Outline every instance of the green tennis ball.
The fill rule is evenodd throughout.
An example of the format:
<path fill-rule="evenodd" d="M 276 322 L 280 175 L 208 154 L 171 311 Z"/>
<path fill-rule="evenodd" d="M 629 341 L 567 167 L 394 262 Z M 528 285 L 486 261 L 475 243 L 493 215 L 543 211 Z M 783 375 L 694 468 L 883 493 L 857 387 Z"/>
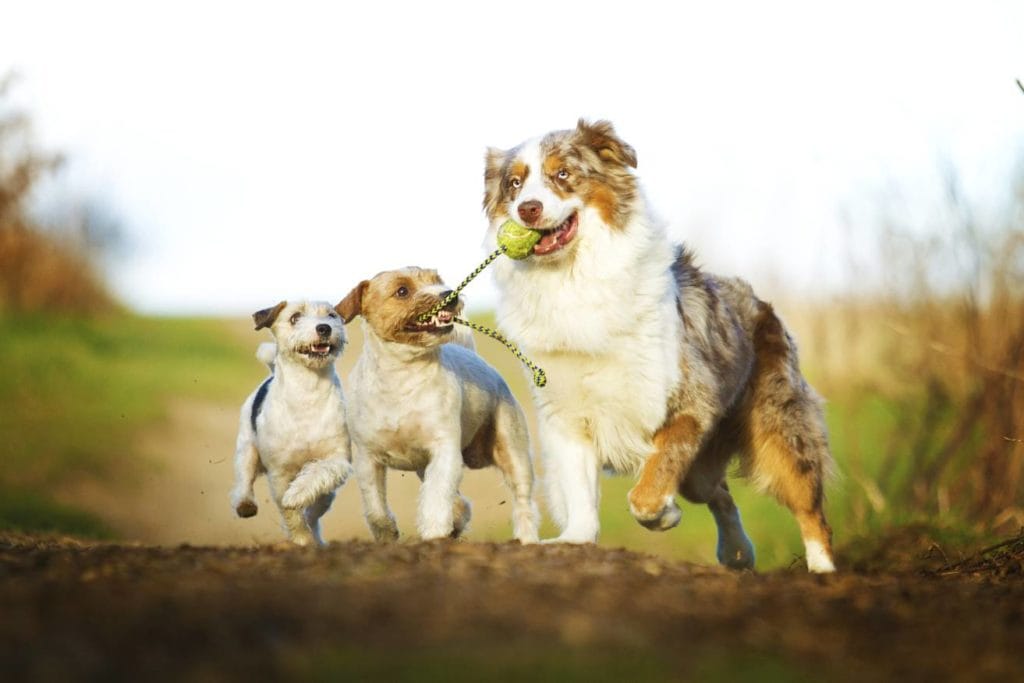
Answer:
<path fill-rule="evenodd" d="M 498 245 L 504 249 L 504 253 L 511 258 L 518 260 L 524 259 L 531 255 L 534 247 L 540 240 L 542 236 L 540 232 L 528 228 L 519 224 L 512 220 L 508 220 L 499 227 L 497 238 Z"/>

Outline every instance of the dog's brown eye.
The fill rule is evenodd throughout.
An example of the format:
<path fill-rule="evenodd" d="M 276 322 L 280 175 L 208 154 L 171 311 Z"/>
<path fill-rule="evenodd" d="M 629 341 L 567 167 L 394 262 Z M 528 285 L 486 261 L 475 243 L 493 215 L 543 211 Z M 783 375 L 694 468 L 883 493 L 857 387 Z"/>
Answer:
<path fill-rule="evenodd" d="M 301 317 L 301 313 L 296 312 L 291 316 L 289 320 L 292 325 L 294 325 L 299 321 Z"/>
<path fill-rule="evenodd" d="M 399 298 L 405 298 L 408 296 L 409 292 L 408 288 L 404 286 L 400 286 L 396 292 L 396 296 Z"/>
<path fill-rule="evenodd" d="M 509 179 L 508 185 L 513 189 L 517 189 L 521 187 L 521 180 L 517 177 L 513 177 Z"/>

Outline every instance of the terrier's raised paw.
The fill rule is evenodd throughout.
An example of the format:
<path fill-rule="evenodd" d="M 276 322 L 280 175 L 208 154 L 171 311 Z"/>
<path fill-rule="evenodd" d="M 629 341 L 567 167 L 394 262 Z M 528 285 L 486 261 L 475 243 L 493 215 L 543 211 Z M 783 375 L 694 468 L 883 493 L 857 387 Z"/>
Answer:
<path fill-rule="evenodd" d="M 238 516 L 242 518 L 247 518 L 255 516 L 258 511 L 258 507 L 256 503 L 249 500 L 239 502 L 235 509 Z"/>

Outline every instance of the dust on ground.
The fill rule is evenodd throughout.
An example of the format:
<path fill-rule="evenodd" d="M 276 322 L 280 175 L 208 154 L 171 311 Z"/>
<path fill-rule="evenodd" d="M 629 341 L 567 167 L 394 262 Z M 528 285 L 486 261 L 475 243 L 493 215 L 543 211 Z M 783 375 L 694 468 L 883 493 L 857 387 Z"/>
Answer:
<path fill-rule="evenodd" d="M 0 536 L 0 655 L 6 680 L 509 680 L 1012 680 L 1020 676 L 1024 637 L 1024 537 L 952 564 L 936 552 L 912 566 L 815 576 L 797 568 L 761 574 L 688 564 L 599 546 L 493 544 L 456 541 L 378 545 L 363 541 L 333 542 L 327 548 L 147 546 L 81 542 L 72 539 Z"/>

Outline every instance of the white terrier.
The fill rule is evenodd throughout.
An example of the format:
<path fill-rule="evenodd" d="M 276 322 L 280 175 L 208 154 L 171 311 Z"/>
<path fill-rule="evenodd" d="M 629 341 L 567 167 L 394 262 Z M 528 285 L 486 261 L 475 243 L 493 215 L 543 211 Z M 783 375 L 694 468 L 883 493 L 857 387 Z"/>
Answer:
<path fill-rule="evenodd" d="M 452 322 L 462 303 L 456 300 L 425 324 L 418 319 L 450 292 L 434 270 L 408 268 L 379 274 L 355 287 L 336 307 L 346 324 L 359 314 L 366 320 L 364 349 L 349 377 L 354 465 L 362 494 L 367 522 L 376 540 L 397 540 L 398 528 L 386 501 L 385 484 L 387 467 L 416 472 L 422 481 L 417 524 L 421 539 L 457 537 L 466 529 L 471 515 L 470 504 L 458 492 L 464 466 L 474 469 L 492 465 L 498 466 L 513 494 L 513 536 L 524 544 L 537 541 L 537 510 L 532 498 L 533 475 L 526 418 L 501 376 L 474 352 L 471 335 L 456 333 Z"/>
<path fill-rule="evenodd" d="M 272 374 L 247 399 L 242 407 L 235 456 L 235 485 L 231 495 L 232 505 L 240 517 L 250 517 L 258 513 L 252 486 L 258 474 L 266 472 L 270 491 L 283 517 L 283 527 L 289 540 L 298 545 L 322 544 L 319 519 L 332 505 L 335 493 L 351 472 L 350 446 L 342 388 L 334 365 L 346 342 L 343 324 L 334 308 L 326 302 L 283 302 L 253 314 L 256 330 L 269 327 L 277 343 L 261 343 L 256 356 L 270 367 Z"/>

